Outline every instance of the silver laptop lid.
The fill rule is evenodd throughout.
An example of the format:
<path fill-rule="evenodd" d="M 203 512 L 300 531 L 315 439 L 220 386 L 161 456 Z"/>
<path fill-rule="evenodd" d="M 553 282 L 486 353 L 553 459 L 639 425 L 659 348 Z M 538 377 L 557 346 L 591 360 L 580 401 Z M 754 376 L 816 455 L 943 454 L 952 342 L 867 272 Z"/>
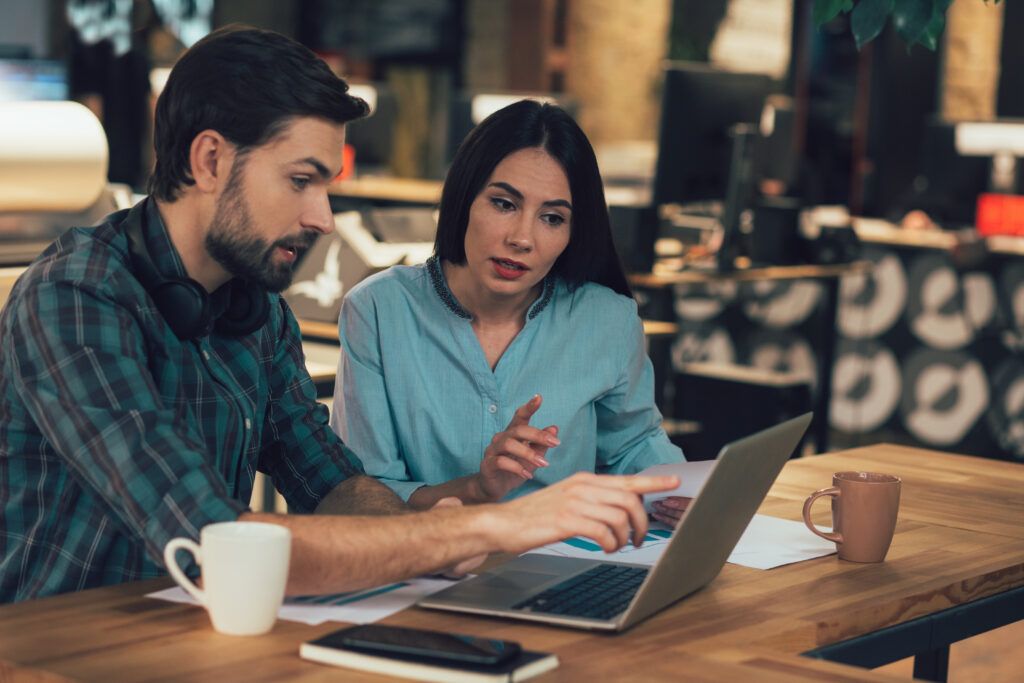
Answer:
<path fill-rule="evenodd" d="M 812 412 L 798 417 L 729 444 L 721 450 L 715 466 L 697 497 L 691 503 L 659 561 L 653 566 L 630 606 L 619 619 L 618 629 L 625 629 L 709 583 L 718 574 L 811 422 Z"/>

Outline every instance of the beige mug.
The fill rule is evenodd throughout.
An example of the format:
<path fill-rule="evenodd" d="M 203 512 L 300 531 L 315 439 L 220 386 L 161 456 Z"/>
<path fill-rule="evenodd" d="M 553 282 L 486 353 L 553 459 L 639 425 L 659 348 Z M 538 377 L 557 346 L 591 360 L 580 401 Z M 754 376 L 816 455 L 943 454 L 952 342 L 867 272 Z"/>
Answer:
<path fill-rule="evenodd" d="M 892 540 L 898 512 L 901 489 L 901 479 L 893 475 L 867 472 L 836 472 L 833 477 L 833 486 L 814 492 L 804 503 L 803 518 L 806 525 L 813 533 L 836 544 L 839 559 L 857 562 L 880 562 L 884 560 Z M 811 520 L 811 508 L 815 500 L 825 496 L 832 497 L 833 530 L 830 534 L 817 529 Z"/>
<path fill-rule="evenodd" d="M 256 635 L 271 631 L 283 601 L 288 573 L 291 548 L 291 534 L 288 528 L 275 524 L 247 521 L 211 523 L 201 529 L 199 545 L 187 538 L 174 538 L 164 548 L 164 560 L 171 577 L 201 605 L 207 609 L 215 631 L 230 635 Z M 200 589 L 180 568 L 176 560 L 177 550 L 184 550 L 192 554 L 201 571 L 204 586 Z"/>

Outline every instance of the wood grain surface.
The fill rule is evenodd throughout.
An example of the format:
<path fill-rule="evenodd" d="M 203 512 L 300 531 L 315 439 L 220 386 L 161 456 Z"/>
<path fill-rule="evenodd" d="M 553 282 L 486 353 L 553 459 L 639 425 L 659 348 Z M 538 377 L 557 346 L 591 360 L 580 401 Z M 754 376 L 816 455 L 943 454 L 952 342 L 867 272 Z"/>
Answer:
<path fill-rule="evenodd" d="M 830 485 L 832 472 L 852 469 L 891 472 L 904 480 L 900 514 L 891 551 L 883 564 L 840 562 L 835 555 L 763 572 L 729 564 L 712 584 L 623 634 L 611 635 L 414 609 L 397 614 L 385 622 L 517 640 L 528 648 L 557 652 L 562 664 L 542 680 L 561 681 L 627 679 L 635 680 L 760 681 L 808 680 L 849 681 L 900 680 L 885 674 L 799 657 L 800 653 L 1024 585 L 1024 468 L 1017 464 L 888 445 L 880 445 L 790 461 L 761 508 L 762 513 L 799 520 L 803 499 L 814 490 Z M 186 680 L 190 681 L 379 680 L 383 678 L 309 663 L 297 657 L 298 644 L 340 627 L 339 623 L 313 627 L 282 621 L 266 636 L 239 638 L 214 633 L 202 609 L 143 598 L 144 594 L 170 584 L 163 579 L 92 590 L 0 607 L 0 680 L 50 681 L 49 674 L 92 681 Z M 814 521 L 829 524 L 828 505 L 819 506 Z"/>

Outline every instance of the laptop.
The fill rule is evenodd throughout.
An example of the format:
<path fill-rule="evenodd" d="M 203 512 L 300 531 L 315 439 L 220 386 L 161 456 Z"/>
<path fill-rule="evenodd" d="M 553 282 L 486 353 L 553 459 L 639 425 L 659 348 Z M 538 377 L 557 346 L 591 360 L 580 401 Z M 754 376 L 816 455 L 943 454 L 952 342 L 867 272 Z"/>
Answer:
<path fill-rule="evenodd" d="M 420 600 L 420 607 L 505 617 L 594 630 L 622 631 L 705 586 L 716 577 L 811 422 L 812 414 L 808 413 L 724 446 L 708 479 L 683 516 L 659 560 L 651 567 L 627 563 L 535 554 L 525 554 L 480 575 Z"/>

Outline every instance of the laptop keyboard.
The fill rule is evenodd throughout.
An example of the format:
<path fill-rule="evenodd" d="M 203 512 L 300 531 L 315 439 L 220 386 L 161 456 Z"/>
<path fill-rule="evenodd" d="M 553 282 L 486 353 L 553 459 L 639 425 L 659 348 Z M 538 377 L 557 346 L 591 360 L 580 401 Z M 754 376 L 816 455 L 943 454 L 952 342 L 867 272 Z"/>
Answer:
<path fill-rule="evenodd" d="M 649 568 L 602 564 L 558 584 L 512 607 L 538 613 L 609 620 L 625 610 L 647 575 Z"/>

